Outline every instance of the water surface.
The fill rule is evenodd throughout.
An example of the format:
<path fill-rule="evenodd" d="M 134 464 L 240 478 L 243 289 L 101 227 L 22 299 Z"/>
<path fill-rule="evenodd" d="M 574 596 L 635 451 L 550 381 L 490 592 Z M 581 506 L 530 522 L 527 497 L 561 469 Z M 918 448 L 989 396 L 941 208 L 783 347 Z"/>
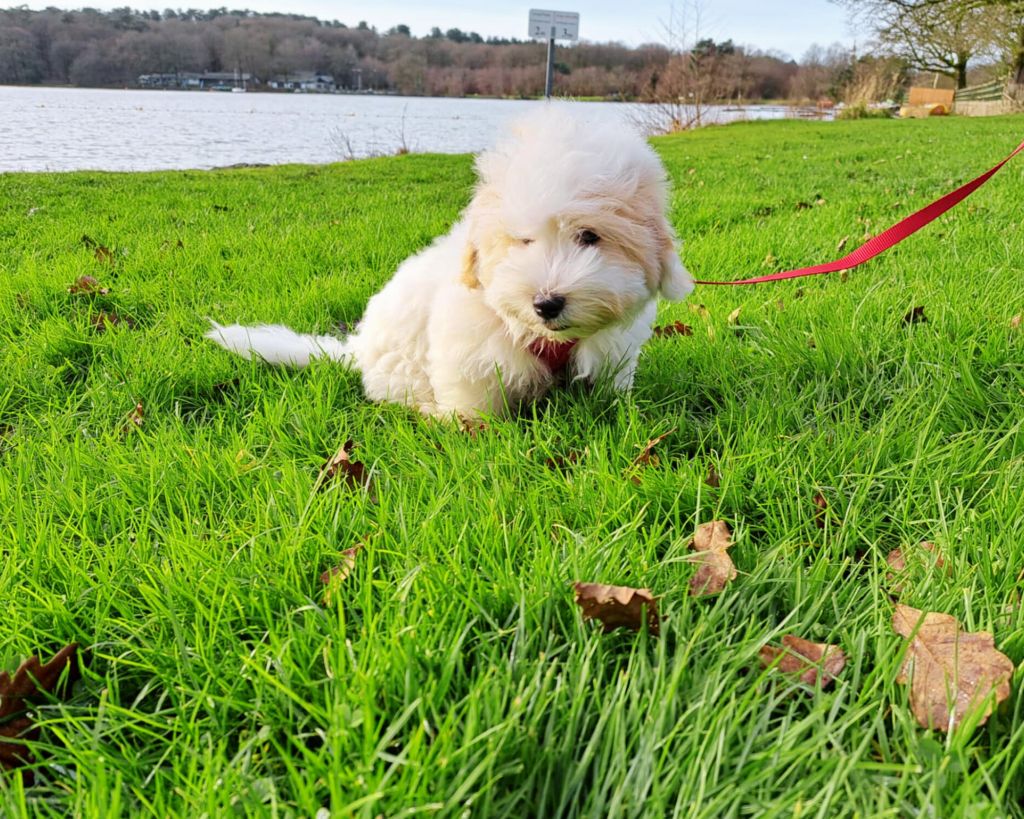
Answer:
<path fill-rule="evenodd" d="M 0 86 L 0 171 L 133 170 L 207 168 L 239 164 L 325 163 L 377 154 L 392 154 L 403 146 L 412 151 L 458 153 L 478 151 L 490 145 L 503 122 L 543 102 L 508 100 L 350 95 L 240 93 L 152 90 L 119 90 Z M 636 103 L 579 103 L 582 114 L 596 124 L 625 121 L 634 124 L 648 118 L 649 109 Z M 719 121 L 752 118 L 783 118 L 793 112 L 782 106 L 714 107 L 709 110 L 709 119 Z"/>

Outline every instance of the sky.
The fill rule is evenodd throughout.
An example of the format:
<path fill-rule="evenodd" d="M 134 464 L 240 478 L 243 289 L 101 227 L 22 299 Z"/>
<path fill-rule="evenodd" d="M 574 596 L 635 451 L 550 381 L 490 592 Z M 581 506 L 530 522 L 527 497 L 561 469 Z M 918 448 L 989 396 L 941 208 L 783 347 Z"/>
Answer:
<path fill-rule="evenodd" d="M 136 8 L 195 7 L 246 7 L 255 11 L 300 13 L 354 25 L 362 19 L 382 31 L 401 23 L 409 25 L 414 36 L 426 35 L 433 26 L 475 31 L 484 36 L 526 37 L 528 12 L 531 7 L 579 12 L 581 37 L 593 41 L 621 41 L 630 45 L 665 41 L 664 30 L 674 6 L 677 24 L 683 10 L 701 9 L 699 34 L 718 40 L 731 39 L 737 44 L 782 52 L 798 60 L 812 43 L 827 46 L 835 41 L 851 46 L 855 40 L 846 20 L 846 10 L 830 0 L 811 0 L 780 2 L 769 0 L 648 0 L 557 0 L 555 5 L 544 2 L 490 2 L 483 0 L 365 0 L 361 2 L 320 0 L 193 0 L 134 0 L 129 4 Z M 95 8 L 108 9 L 128 4 L 125 0 L 106 1 L 81 3 Z M 28 4 L 33 10 L 48 6 L 71 7 L 80 4 L 50 0 Z"/>

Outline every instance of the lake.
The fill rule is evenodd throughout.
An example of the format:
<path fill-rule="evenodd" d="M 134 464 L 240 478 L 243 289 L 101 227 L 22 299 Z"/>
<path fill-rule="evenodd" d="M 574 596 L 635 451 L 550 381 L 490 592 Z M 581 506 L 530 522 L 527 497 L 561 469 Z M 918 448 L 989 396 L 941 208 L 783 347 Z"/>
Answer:
<path fill-rule="evenodd" d="M 538 101 L 351 95 L 284 94 L 51 88 L 41 87 L 0 87 L 0 171 L 57 171 L 91 169 L 118 171 L 207 168 L 238 164 L 329 163 L 355 157 L 394 153 L 404 145 L 411 152 L 476 152 L 491 144 L 500 126 L 514 115 L 544 103 Z M 634 124 L 649 117 L 651 107 L 631 103 L 589 102 L 577 104 L 594 126 L 623 121 Z M 709 106 L 706 118 L 714 122 L 787 117 L 799 113 L 784 106 Z"/>

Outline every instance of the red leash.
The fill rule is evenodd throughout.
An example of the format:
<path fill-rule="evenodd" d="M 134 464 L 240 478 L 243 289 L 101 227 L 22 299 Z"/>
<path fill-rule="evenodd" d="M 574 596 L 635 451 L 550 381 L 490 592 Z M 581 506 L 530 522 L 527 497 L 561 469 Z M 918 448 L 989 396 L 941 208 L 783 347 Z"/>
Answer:
<path fill-rule="evenodd" d="M 746 285 L 842 271 L 858 266 L 880 254 L 902 241 L 959 203 L 987 181 L 1014 156 L 1024 150 L 1023 141 L 1012 153 L 990 170 L 907 217 L 883 232 L 873 237 L 852 252 L 838 260 L 823 264 L 751 278 L 733 281 L 694 281 L 701 285 Z"/>

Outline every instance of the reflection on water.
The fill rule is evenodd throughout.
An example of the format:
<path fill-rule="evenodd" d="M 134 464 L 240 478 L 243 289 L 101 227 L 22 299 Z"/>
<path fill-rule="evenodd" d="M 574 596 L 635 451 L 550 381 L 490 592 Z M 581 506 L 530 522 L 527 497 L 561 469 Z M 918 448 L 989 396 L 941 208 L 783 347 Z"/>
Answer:
<path fill-rule="evenodd" d="M 403 145 L 413 152 L 473 153 L 491 144 L 500 125 L 520 112 L 544 103 L 533 101 L 380 96 L 230 93 L 167 91 L 0 87 L 0 171 L 69 170 L 138 170 L 207 168 L 237 164 L 323 163 L 370 155 L 396 153 Z M 622 103 L 578 103 L 585 116 L 597 125 L 611 121 L 637 122 L 645 106 Z M 723 121 L 751 118 L 783 118 L 791 112 L 780 106 L 753 106 L 746 108 L 715 107 L 709 119 Z"/>

